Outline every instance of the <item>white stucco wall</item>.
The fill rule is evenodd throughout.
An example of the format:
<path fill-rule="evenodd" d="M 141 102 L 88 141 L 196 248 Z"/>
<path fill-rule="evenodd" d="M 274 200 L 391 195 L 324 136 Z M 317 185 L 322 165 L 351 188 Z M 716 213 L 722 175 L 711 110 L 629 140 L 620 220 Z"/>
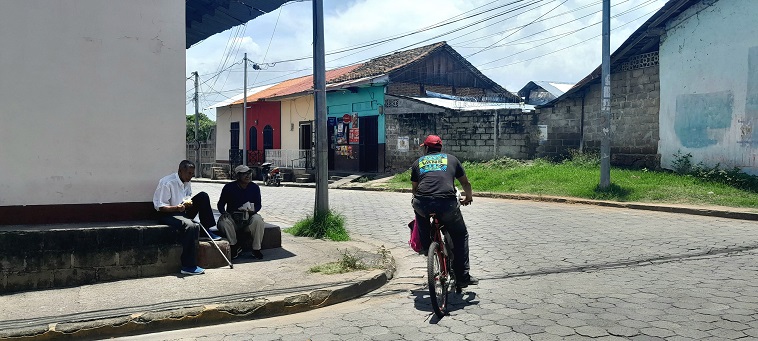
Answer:
<path fill-rule="evenodd" d="M 749 174 L 758 174 L 758 19 L 758 1 L 732 0 L 708 0 L 689 8 L 673 21 L 669 23 L 660 47 L 660 142 L 659 149 L 663 167 L 670 167 L 676 152 L 692 153 L 694 163 L 703 162 L 710 166 L 720 163 L 724 167 L 739 167 Z"/>
<path fill-rule="evenodd" d="M 0 206 L 54 204 L 133 202 L 150 202 L 159 177 L 175 171 L 184 157 L 185 113 L 185 2 L 180 0 L 26 0 L 22 1 L 3 1 L 0 12 L 0 161 Z"/>
<path fill-rule="evenodd" d="M 229 161 L 229 150 L 231 146 L 231 135 L 230 137 L 231 122 L 239 122 L 240 130 L 238 136 L 241 146 L 242 142 L 242 127 L 243 123 L 242 110 L 242 104 L 237 105 L 216 107 L 216 130 L 217 134 L 216 149 L 216 160 L 221 161 Z"/>
<path fill-rule="evenodd" d="M 286 150 L 298 150 L 300 146 L 299 140 L 300 136 L 299 124 L 303 121 L 314 121 L 314 104 L 312 95 L 308 95 L 291 99 L 286 99 L 281 101 L 281 125 L 282 129 L 281 142 L 281 149 Z M 315 129 L 314 125 L 311 129 Z"/>

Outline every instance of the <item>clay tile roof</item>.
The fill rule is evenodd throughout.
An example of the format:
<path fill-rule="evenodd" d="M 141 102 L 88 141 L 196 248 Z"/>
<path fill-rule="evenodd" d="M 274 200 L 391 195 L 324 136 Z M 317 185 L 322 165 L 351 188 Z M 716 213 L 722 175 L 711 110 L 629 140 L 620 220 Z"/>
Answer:
<path fill-rule="evenodd" d="M 374 58 L 354 70 L 339 77 L 333 80 L 333 82 L 338 82 L 386 74 L 392 71 L 410 64 L 427 56 L 436 50 L 447 45 L 445 41 L 436 43 L 404 51 L 395 52 L 391 54 Z"/>
<path fill-rule="evenodd" d="M 312 91 L 313 87 L 313 79 L 312 75 L 309 75 L 284 81 L 260 92 L 248 95 L 247 100 L 248 102 L 252 102 L 268 98 L 285 96 Z M 327 71 L 326 72 L 326 82 L 330 83 L 334 81 L 334 79 L 352 71 L 364 64 L 357 64 Z M 243 103 L 243 100 L 239 100 L 231 104 L 239 104 Z"/>

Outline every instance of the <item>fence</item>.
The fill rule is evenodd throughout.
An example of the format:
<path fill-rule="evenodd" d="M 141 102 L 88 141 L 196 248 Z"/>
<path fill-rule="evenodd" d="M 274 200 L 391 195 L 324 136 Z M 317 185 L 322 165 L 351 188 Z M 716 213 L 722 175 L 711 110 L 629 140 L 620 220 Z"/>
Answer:
<path fill-rule="evenodd" d="M 310 169 L 314 168 L 313 157 L 313 153 L 311 149 L 303 150 L 292 150 L 270 149 L 265 151 L 265 161 L 272 163 L 274 167 L 283 167 L 299 169 Z"/>
<path fill-rule="evenodd" d="M 193 161 L 199 164 L 206 163 L 215 163 L 215 144 L 210 142 L 206 143 L 200 143 L 200 160 L 196 160 L 196 153 L 195 155 L 196 147 L 196 142 L 191 142 L 186 144 L 186 159 Z"/>

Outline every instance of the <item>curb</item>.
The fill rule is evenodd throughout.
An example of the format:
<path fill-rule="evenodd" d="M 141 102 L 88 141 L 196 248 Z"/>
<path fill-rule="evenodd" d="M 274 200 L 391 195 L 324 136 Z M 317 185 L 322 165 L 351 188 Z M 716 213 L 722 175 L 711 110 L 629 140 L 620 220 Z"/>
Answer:
<path fill-rule="evenodd" d="M 127 315 L 82 321 L 68 322 L 5 330 L 0 331 L 0 340 L 12 340 L 16 341 L 27 340 L 91 340 L 151 333 L 219 324 L 272 317 L 303 312 L 347 301 L 359 297 L 379 288 L 393 278 L 396 270 L 395 260 L 391 255 L 384 269 L 372 271 L 361 279 L 348 285 L 315 290 L 310 292 L 269 298 L 250 299 L 217 304 L 212 304 L 159 311 L 149 311 Z"/>
<path fill-rule="evenodd" d="M 564 197 L 536 195 L 499 193 L 487 192 L 475 192 L 473 197 L 483 197 L 499 199 L 524 200 L 543 202 L 574 204 L 590 205 L 607 207 L 654 211 L 725 218 L 743 220 L 758 221 L 758 211 L 753 212 L 746 209 L 734 208 L 730 210 L 720 207 L 701 207 L 679 206 L 667 204 L 650 204 L 634 202 L 620 202 Z M 396 189 L 379 187 L 349 186 L 335 187 L 334 189 L 372 191 L 397 192 L 402 193 L 410 193 L 411 189 L 404 188 Z M 306 187 L 294 185 L 290 187 Z"/>
<path fill-rule="evenodd" d="M 619 202 L 564 197 L 521 194 L 515 194 L 484 192 L 476 192 L 473 196 L 501 199 L 524 200 L 559 203 L 591 205 L 608 207 L 676 213 L 734 219 L 745 220 L 758 221 L 758 212 L 753 212 L 746 209 L 725 209 L 721 207 L 699 207 L 679 206 L 667 204 L 651 204 L 632 202 Z M 351 186 L 341 186 L 328 188 L 333 189 L 394 192 L 405 193 L 410 193 L 411 189 L 404 188 L 396 189 L 381 187 Z M 291 183 L 282 183 L 282 186 L 289 187 L 315 187 L 315 184 L 304 185 Z M 193 179 L 193 181 L 214 183 L 219 180 L 201 180 Z"/>

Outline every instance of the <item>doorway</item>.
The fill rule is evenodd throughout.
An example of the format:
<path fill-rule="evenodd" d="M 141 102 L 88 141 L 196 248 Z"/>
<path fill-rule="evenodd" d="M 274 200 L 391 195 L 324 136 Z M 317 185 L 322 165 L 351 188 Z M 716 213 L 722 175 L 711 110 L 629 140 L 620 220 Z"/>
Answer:
<path fill-rule="evenodd" d="M 360 134 L 359 141 L 359 170 L 362 172 L 378 172 L 378 160 L 379 156 L 378 149 L 378 116 L 366 116 L 364 117 L 359 117 Z"/>

